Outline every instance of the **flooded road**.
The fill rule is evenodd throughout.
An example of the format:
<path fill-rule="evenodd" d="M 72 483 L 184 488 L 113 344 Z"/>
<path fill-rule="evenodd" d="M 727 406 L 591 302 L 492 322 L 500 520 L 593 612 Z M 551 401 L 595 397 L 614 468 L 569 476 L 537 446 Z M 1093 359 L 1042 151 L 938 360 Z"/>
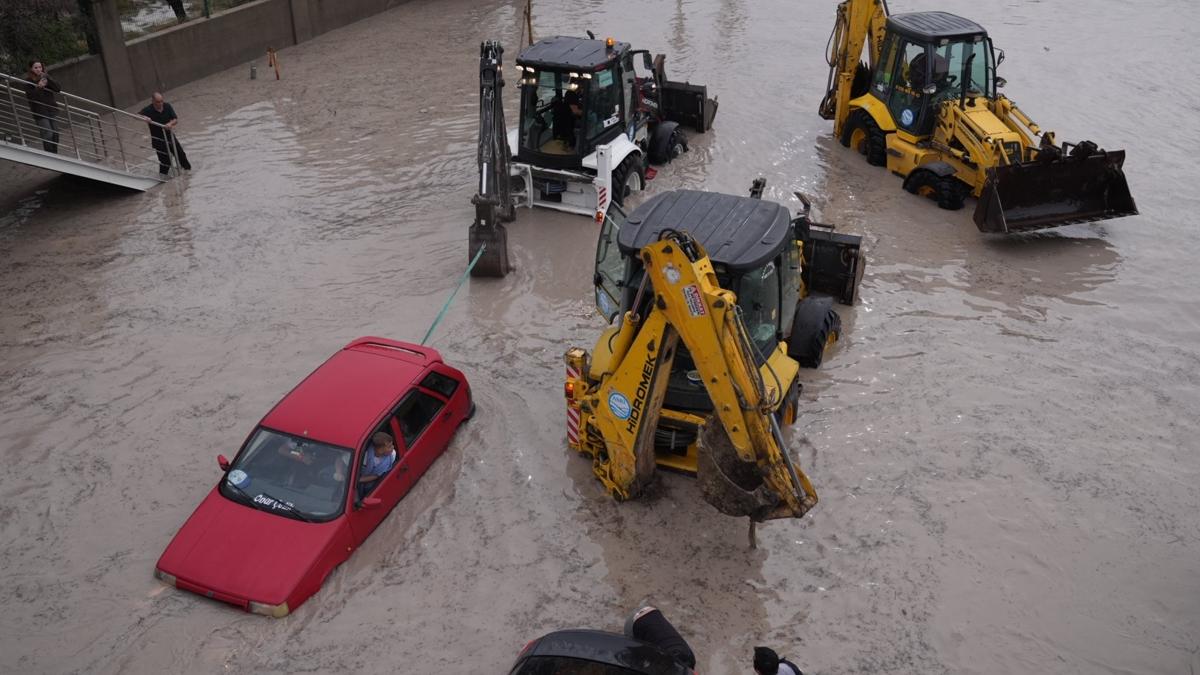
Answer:
<path fill-rule="evenodd" d="M 948 212 L 902 191 L 899 180 L 838 145 L 817 113 L 835 4 L 753 0 L 535 2 L 536 34 L 610 35 L 666 55 L 669 75 L 706 84 L 721 100 L 715 128 L 649 185 L 651 193 L 684 186 L 741 193 L 761 174 L 778 201 L 798 189 L 814 197 L 818 219 L 864 235 L 869 263 L 859 306 L 841 310 L 848 337 L 806 384 L 793 444 L 822 498 L 809 518 L 759 527 L 760 548 L 746 548 L 746 524 L 709 509 L 690 480 L 667 474 L 643 501 L 615 504 L 565 443 L 562 354 L 571 344 L 590 348 L 602 325 L 591 306 L 589 274 L 597 231 L 586 218 L 522 210 L 508 237 L 517 269 L 504 280 L 471 280 L 430 342 L 470 377 L 481 411 L 381 527 L 294 616 L 272 621 L 163 586 L 151 576 L 157 556 L 220 475 L 215 455 L 231 455 L 268 407 L 327 356 L 359 334 L 419 341 L 464 270 L 475 172 L 478 41 L 502 38 L 511 65 L 520 31 L 518 1 L 418 0 L 280 53 L 285 80 L 248 80 L 245 65 L 168 92 L 194 172 L 144 195 L 116 194 L 72 180 L 0 166 L 0 459 L 0 672 L 504 672 L 527 640 L 557 627 L 619 628 L 627 611 L 648 599 L 664 609 L 696 648 L 704 674 L 749 673 L 752 647 L 770 644 L 812 673 L 1186 673 L 1200 671 L 1200 307 L 1195 235 L 1199 85 L 1174 74 L 1200 10 L 1188 2 L 928 3 L 892 1 L 892 10 L 945 9 L 979 21 L 1006 52 L 1007 93 L 1060 138 L 1128 150 L 1127 175 L 1142 216 L 1010 239 L 981 237 L 966 211 Z"/>

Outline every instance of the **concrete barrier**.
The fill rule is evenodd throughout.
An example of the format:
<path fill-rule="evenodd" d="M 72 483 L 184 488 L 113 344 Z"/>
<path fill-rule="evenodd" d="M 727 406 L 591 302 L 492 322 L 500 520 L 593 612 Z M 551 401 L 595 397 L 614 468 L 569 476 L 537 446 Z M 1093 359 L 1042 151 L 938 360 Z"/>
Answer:
<path fill-rule="evenodd" d="M 156 90 L 169 89 L 263 56 L 268 47 L 279 49 L 299 43 L 402 4 L 407 0 L 258 0 L 203 18 L 197 18 L 176 26 L 114 46 L 106 43 L 101 52 L 110 55 L 114 63 L 107 64 L 101 55 L 86 56 L 50 66 L 51 74 L 67 92 L 118 107 L 127 107 L 147 98 Z M 98 21 L 116 21 L 115 0 L 96 0 L 96 5 L 109 5 L 96 13 Z M 106 35 L 120 35 L 119 25 L 103 27 L 98 31 L 103 42 Z M 128 69 L 119 61 L 127 58 Z"/>

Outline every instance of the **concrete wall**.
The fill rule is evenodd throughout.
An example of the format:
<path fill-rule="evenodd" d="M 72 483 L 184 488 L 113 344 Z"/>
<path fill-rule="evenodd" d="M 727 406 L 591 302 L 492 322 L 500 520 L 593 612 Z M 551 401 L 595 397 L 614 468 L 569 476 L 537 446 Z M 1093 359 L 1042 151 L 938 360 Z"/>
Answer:
<path fill-rule="evenodd" d="M 110 101 L 110 88 L 103 61 L 98 55 L 75 58 L 49 67 L 50 74 L 66 92 L 85 98 L 107 103 Z"/>
<path fill-rule="evenodd" d="M 173 88 L 253 59 L 260 59 L 265 67 L 265 53 L 268 47 L 279 49 L 294 44 L 292 21 L 289 0 L 259 0 L 212 16 L 207 19 L 199 19 L 128 42 L 126 46 L 133 69 L 134 90 L 138 100 L 148 98 L 153 91 Z"/>
<path fill-rule="evenodd" d="M 262 72 L 266 70 L 265 53 L 268 47 L 282 49 L 402 4 L 405 0 L 259 0 L 204 18 L 200 18 L 117 46 L 105 44 L 108 53 L 113 54 L 113 64 L 108 64 L 97 54 L 50 66 L 51 73 L 69 93 L 118 107 L 127 107 L 148 98 L 154 90 L 169 89 L 252 60 L 260 60 Z M 114 0 L 90 0 L 98 6 L 105 5 L 96 17 L 116 16 Z M 107 34 L 119 35 L 119 25 L 110 26 Z M 129 69 L 115 62 L 127 56 Z M 107 32 L 100 31 L 102 41 Z"/>

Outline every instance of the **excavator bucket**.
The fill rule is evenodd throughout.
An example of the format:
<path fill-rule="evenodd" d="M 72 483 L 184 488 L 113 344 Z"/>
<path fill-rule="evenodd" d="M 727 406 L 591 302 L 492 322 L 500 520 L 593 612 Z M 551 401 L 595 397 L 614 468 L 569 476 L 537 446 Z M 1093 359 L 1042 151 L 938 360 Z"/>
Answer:
<path fill-rule="evenodd" d="M 975 223 L 981 232 L 1013 233 L 1134 215 L 1138 213 L 1122 169 L 1125 153 L 1120 150 L 1088 153 L 1084 156 L 1070 156 L 1048 162 L 1036 160 L 1019 164 L 999 166 L 988 170 L 988 176 L 974 214 Z"/>
<path fill-rule="evenodd" d="M 768 488 L 756 463 L 741 461 L 723 428 L 718 424 L 708 424 L 701 434 L 697 462 L 697 481 L 705 500 L 723 514 L 738 517 L 750 517 L 757 521 L 765 521 L 782 499 Z"/>

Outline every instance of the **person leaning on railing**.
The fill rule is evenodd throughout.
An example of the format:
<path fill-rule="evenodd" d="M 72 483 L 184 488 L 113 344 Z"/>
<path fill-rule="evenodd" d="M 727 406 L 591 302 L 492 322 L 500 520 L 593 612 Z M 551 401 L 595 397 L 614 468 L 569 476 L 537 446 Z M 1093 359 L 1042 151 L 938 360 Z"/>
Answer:
<path fill-rule="evenodd" d="M 55 95 L 62 88 L 48 74 L 40 61 L 30 61 L 29 70 L 25 77 L 25 89 L 31 111 L 43 143 L 43 149 L 48 152 L 57 154 L 59 135 L 57 128 L 58 105 Z"/>
<path fill-rule="evenodd" d="M 190 170 L 191 166 L 188 159 L 173 130 L 178 122 L 178 117 L 172 105 L 165 102 L 163 95 L 159 92 L 154 92 L 150 104 L 141 110 L 140 114 L 145 121 L 154 123 L 149 125 L 153 145 L 159 160 L 159 172 L 164 176 L 168 174 L 172 163 L 170 154 L 172 146 L 181 167 L 185 170 Z"/>

